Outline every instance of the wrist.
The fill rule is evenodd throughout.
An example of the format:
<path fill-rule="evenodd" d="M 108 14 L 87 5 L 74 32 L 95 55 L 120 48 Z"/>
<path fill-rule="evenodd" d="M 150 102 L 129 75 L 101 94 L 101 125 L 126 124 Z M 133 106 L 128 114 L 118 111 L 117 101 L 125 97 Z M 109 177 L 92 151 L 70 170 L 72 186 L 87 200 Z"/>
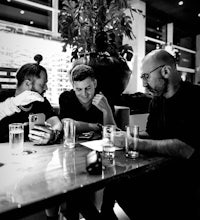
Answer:
<path fill-rule="evenodd" d="M 97 131 L 102 132 L 103 128 L 102 124 L 98 123 L 96 124 L 97 128 Z"/>
<path fill-rule="evenodd" d="M 90 131 L 99 132 L 102 130 L 102 125 L 99 123 L 88 123 L 88 128 Z"/>
<path fill-rule="evenodd" d="M 60 137 L 61 131 L 57 130 L 52 130 L 53 132 L 52 138 L 50 139 L 49 143 L 52 144 L 56 143 L 59 139 Z"/>

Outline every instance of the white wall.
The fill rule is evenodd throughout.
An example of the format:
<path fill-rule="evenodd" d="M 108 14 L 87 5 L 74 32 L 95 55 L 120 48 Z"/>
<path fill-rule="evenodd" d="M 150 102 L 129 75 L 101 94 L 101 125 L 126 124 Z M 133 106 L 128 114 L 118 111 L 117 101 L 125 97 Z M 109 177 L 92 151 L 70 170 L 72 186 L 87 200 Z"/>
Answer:
<path fill-rule="evenodd" d="M 132 72 L 132 74 L 128 85 L 124 92 L 124 93 L 128 94 L 132 94 L 136 92 L 144 92 L 144 89 L 142 85 L 142 81 L 140 77 L 141 60 L 142 60 L 145 55 L 145 40 L 146 20 L 146 3 L 139 0 L 131 0 L 132 8 L 136 9 L 139 11 L 133 13 L 134 20 L 132 20 L 132 26 L 133 32 L 136 37 L 136 39 L 131 40 L 126 37 L 124 37 L 124 44 L 128 44 L 131 45 L 134 51 L 134 56 L 132 59 L 131 63 L 129 64 L 131 68 Z M 131 16 L 129 12 L 127 10 L 127 15 Z"/>

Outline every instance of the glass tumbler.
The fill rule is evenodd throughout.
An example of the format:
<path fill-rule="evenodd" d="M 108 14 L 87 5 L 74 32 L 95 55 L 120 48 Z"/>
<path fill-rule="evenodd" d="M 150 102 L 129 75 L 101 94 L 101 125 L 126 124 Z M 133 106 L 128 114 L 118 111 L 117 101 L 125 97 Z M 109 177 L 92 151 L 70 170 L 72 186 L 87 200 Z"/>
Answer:
<path fill-rule="evenodd" d="M 11 152 L 11 154 L 12 154 L 16 155 L 21 153 L 23 152 L 24 138 L 24 127 L 23 123 L 11 123 L 13 124 L 9 124 L 9 144 Z"/>
<path fill-rule="evenodd" d="M 74 148 L 75 146 L 76 130 L 75 124 L 73 119 L 67 118 L 63 120 L 64 126 L 64 147 L 69 148 Z"/>
<path fill-rule="evenodd" d="M 138 157 L 139 156 L 139 152 L 136 151 L 138 142 L 139 134 L 139 126 L 137 125 L 133 125 L 135 126 L 127 126 L 126 129 L 126 135 L 125 144 L 125 148 L 126 154 L 125 152 L 126 157 L 131 158 L 133 159 Z"/>

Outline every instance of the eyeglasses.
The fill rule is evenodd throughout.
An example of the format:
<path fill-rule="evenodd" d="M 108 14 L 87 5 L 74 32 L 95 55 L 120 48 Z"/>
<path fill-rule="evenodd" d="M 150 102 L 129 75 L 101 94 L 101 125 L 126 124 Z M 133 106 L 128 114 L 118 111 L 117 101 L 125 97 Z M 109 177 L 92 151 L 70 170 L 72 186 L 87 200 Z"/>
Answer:
<path fill-rule="evenodd" d="M 161 65 L 157 67 L 148 73 L 144 73 L 141 75 L 141 79 L 146 79 L 147 80 L 152 72 L 156 71 L 156 70 L 165 66 L 165 64 L 163 65 Z"/>

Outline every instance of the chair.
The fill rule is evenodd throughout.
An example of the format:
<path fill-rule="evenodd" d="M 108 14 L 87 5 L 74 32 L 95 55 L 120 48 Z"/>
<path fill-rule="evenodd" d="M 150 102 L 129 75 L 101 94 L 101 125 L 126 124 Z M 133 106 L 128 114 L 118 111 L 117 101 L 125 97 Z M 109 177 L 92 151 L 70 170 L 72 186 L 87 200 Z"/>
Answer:
<path fill-rule="evenodd" d="M 130 117 L 130 108 L 125 106 L 114 106 L 115 112 L 115 119 L 117 126 L 121 129 L 125 131 L 126 127 L 127 126 L 129 125 Z"/>

